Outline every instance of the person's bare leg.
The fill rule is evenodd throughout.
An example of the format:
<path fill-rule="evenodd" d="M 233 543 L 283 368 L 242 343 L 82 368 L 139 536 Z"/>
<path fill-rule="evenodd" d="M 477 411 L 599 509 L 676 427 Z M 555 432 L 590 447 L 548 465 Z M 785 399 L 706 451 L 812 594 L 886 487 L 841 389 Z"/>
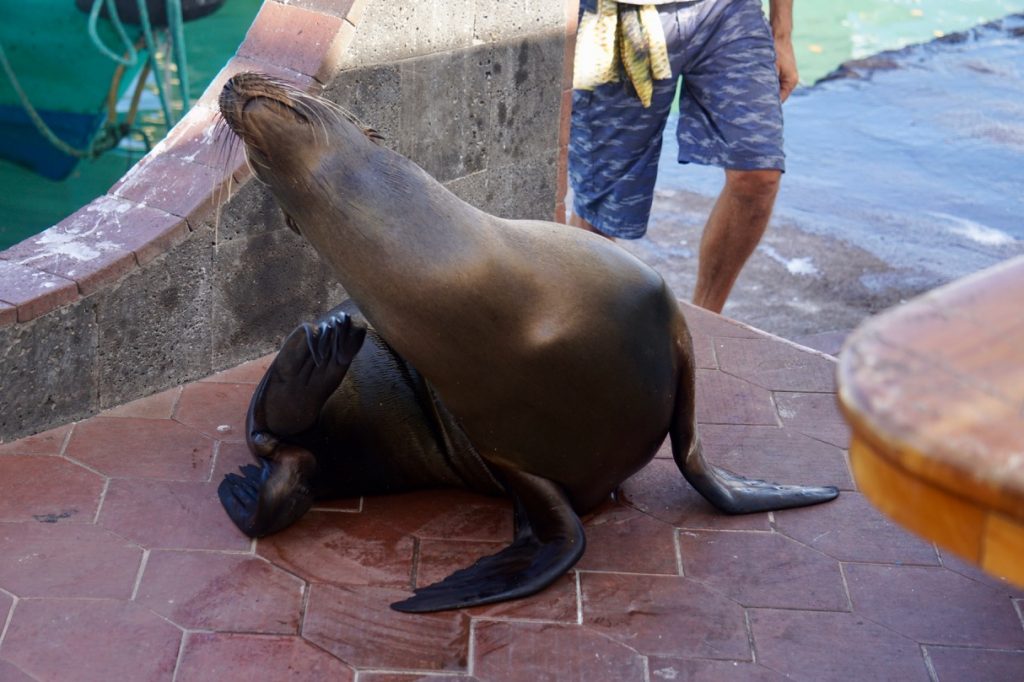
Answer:
<path fill-rule="evenodd" d="M 726 183 L 710 214 L 701 239 L 697 281 L 694 291 L 693 304 L 720 313 L 743 266 L 758 244 L 767 227 L 779 185 L 781 172 L 776 170 L 726 170 Z"/>
<path fill-rule="evenodd" d="M 604 237 L 614 242 L 614 238 L 604 234 L 599 231 L 588 221 L 573 212 L 571 212 L 569 216 L 569 225 L 589 231 Z"/>

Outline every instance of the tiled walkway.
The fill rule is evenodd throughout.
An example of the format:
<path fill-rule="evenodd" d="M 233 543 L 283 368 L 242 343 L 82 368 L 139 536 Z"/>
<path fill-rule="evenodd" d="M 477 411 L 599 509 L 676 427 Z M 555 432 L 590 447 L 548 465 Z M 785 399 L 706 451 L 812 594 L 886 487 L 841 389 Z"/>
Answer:
<path fill-rule="evenodd" d="M 709 457 L 741 472 L 795 483 L 836 484 L 844 491 L 834 504 L 801 510 L 729 518 L 716 514 L 684 484 L 667 450 L 624 486 L 619 500 L 586 520 L 588 551 L 575 570 L 539 596 L 517 602 L 433 615 L 402 615 L 387 605 L 510 539 L 512 515 L 506 502 L 455 491 L 345 501 L 311 512 L 298 525 L 264 541 L 252 542 L 233 528 L 214 494 L 221 476 L 249 459 L 242 435 L 245 406 L 267 358 L 89 419 L 0 447 L 0 680 L 359 680 L 363 682 L 466 680 L 712 680 L 1012 680 L 1024 679 L 1024 593 L 1002 585 L 888 524 L 854 491 L 844 452 L 848 436 L 834 403 L 833 360 L 695 309 L 690 313 L 700 371 L 699 416 Z"/>

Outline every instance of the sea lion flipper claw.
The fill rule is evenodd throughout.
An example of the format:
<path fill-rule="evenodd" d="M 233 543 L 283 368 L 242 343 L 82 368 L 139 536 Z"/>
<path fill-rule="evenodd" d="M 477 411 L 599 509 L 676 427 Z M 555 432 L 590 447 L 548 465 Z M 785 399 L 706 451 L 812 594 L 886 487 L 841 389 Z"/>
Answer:
<path fill-rule="evenodd" d="M 529 596 L 545 588 L 559 578 L 578 561 L 585 548 L 585 539 L 582 526 L 560 486 L 546 479 L 520 471 L 502 470 L 503 477 L 516 504 L 517 529 L 514 542 L 496 554 L 482 558 L 470 567 L 457 571 L 441 581 L 416 590 L 413 597 L 390 605 L 396 610 L 413 614 L 474 606 Z"/>

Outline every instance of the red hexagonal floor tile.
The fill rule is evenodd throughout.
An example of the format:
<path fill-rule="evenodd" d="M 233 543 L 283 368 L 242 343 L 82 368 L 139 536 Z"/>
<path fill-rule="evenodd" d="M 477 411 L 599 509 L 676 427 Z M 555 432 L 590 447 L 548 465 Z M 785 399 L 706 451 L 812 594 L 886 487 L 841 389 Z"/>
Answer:
<path fill-rule="evenodd" d="M 700 424 L 746 424 L 778 426 L 778 418 L 772 400 L 770 391 L 718 370 L 697 370 L 696 378 L 697 396 L 696 411 L 697 419 Z"/>
<path fill-rule="evenodd" d="M 209 478 L 213 456 L 213 440 L 183 425 L 172 421 L 151 419 L 95 417 L 76 426 L 67 445 L 66 456 L 111 477 L 133 477 L 188 481 L 201 481 Z"/>
<path fill-rule="evenodd" d="M 399 495 L 369 496 L 364 499 L 363 513 L 406 534 L 422 538 L 427 538 L 510 542 L 513 534 L 511 503 L 507 498 L 490 497 L 462 490 L 430 490 Z"/>
<path fill-rule="evenodd" d="M 684 574 L 745 606 L 844 611 L 849 611 L 849 603 L 837 561 L 776 533 L 696 531 L 680 531 L 679 539 Z"/>
<path fill-rule="evenodd" d="M 314 583 L 311 588 L 302 635 L 355 668 L 366 668 L 379 670 L 466 671 L 468 662 L 470 618 L 464 611 L 455 611 L 427 614 L 406 614 L 392 610 L 389 604 L 410 596 L 408 592 L 400 589 L 361 586 L 352 588 Z"/>
<path fill-rule="evenodd" d="M 179 629 L 139 605 L 129 602 L 89 599 L 31 599 L 18 602 L 0 651 L 0 655 L 37 679 L 66 682 L 106 680 L 169 680 L 174 672 L 182 635 Z"/>
<path fill-rule="evenodd" d="M 715 353 L 722 370 L 759 386 L 775 391 L 835 393 L 835 380 L 836 364 L 835 360 L 768 337 L 756 338 L 717 338 L 715 344 Z"/>
<path fill-rule="evenodd" d="M 650 657 L 648 661 L 651 682 L 667 682 L 672 679 L 688 682 L 781 682 L 786 679 L 783 675 L 759 665 L 747 662 L 692 659 L 681 659 L 661 657 Z"/>
<path fill-rule="evenodd" d="M 239 383 L 258 384 L 275 358 L 277 353 L 272 353 L 262 357 L 242 363 L 236 366 L 216 373 L 201 380 L 201 382 L 232 383 Z"/>
<path fill-rule="evenodd" d="M 814 439 L 790 429 L 768 426 L 734 425 L 708 425 L 700 426 L 700 433 L 706 456 L 718 465 L 747 477 L 765 479 L 787 484 L 806 485 L 833 485 L 844 490 L 854 490 L 854 484 L 843 449 Z"/>
<path fill-rule="evenodd" d="M 4 682 L 39 682 L 8 661 L 0 659 L 0 679 Z"/>
<path fill-rule="evenodd" d="M 846 613 L 759 609 L 752 609 L 749 614 L 758 663 L 786 675 L 790 679 L 813 682 L 856 680 L 898 680 L 902 682 L 927 682 L 930 677 L 917 644 L 867 620 L 857 614 Z"/>
<path fill-rule="evenodd" d="M 135 599 L 185 629 L 276 634 L 297 634 L 301 619 L 304 583 L 256 556 L 210 552 L 154 551 L 149 556 Z"/>
<path fill-rule="evenodd" d="M 0 587 L 22 598 L 35 597 L 130 598 L 143 554 L 141 549 L 124 539 L 93 525 L 59 523 L 0 523 Z"/>
<path fill-rule="evenodd" d="M 0 456 L 0 479 L 4 485 L 4 493 L 0 498 L 0 521 L 30 521 L 76 523 L 91 523 L 99 504 L 105 482 L 103 478 L 88 470 L 65 459 L 51 456 L 20 455 Z"/>
<path fill-rule="evenodd" d="M 229 550 L 246 551 L 251 545 L 251 540 L 235 527 L 223 509 L 217 496 L 215 483 L 194 483 L 171 481 L 134 480 L 111 480 L 98 520 L 99 524 L 148 548 Z"/>
<path fill-rule="evenodd" d="M 474 673 L 482 679 L 512 682 L 560 682 L 564 680 L 614 680 L 618 682 L 645 681 L 643 658 L 630 648 L 579 625 L 543 624 L 539 623 L 477 622 L 474 627 Z"/>
<path fill-rule="evenodd" d="M 678 577 L 621 574 L 583 573 L 581 577 L 584 625 L 643 654 L 751 661 L 751 652 L 746 630 L 743 609 L 737 604 L 713 592 L 691 579 Z"/>
<path fill-rule="evenodd" d="M 243 383 L 196 382 L 185 386 L 174 413 L 174 419 L 212 438 L 223 440 L 245 440 L 245 416 L 254 390 L 253 384 Z"/>
<path fill-rule="evenodd" d="M 1019 682 L 1024 675 L 1024 651 L 1000 651 L 987 649 L 928 646 L 926 650 L 933 669 L 936 674 L 938 682 L 955 682 L 967 680 L 976 680 L 988 682 Z"/>
<path fill-rule="evenodd" d="M 586 550 L 577 566 L 580 570 L 662 574 L 679 575 L 675 542 L 675 530 L 671 525 L 655 519 L 633 508 L 624 506 L 610 506 L 587 520 L 585 524 Z"/>
<path fill-rule="evenodd" d="M 776 392 L 774 396 L 778 412 L 783 421 L 784 425 L 799 432 L 844 449 L 848 448 L 850 441 L 850 430 L 840 413 L 835 395 L 831 393 L 798 393 Z"/>
<path fill-rule="evenodd" d="M 111 408 L 102 412 L 100 416 L 111 417 L 154 419 L 170 419 L 182 391 L 180 386 Z"/>
<path fill-rule="evenodd" d="M 855 613 L 923 644 L 941 644 L 1024 650 L 1024 630 L 1013 604 L 1011 588 L 1002 589 L 977 582 L 944 568 L 863 564 L 846 564 L 844 568 Z"/>
<path fill-rule="evenodd" d="M 29 455 L 61 455 L 67 439 L 74 425 L 69 424 L 37 434 L 7 443 L 0 443 L 0 455 L 12 454 Z"/>
<path fill-rule="evenodd" d="M 621 485 L 618 497 L 625 503 L 663 522 L 679 528 L 737 530 L 770 530 L 767 513 L 736 515 L 727 515 L 714 508 L 687 483 L 672 460 L 656 459 Z"/>
<path fill-rule="evenodd" d="M 186 638 L 176 679 L 191 682 L 224 682 L 228 680 L 286 680 L 290 682 L 346 682 L 355 679 L 353 670 L 337 659 L 298 637 L 269 636 L 217 633 L 190 633 Z"/>
<path fill-rule="evenodd" d="M 879 512 L 859 493 L 845 490 L 836 500 L 822 505 L 775 512 L 776 526 L 780 532 L 839 560 L 860 562 L 938 565 L 938 558 L 934 547 L 892 523 Z"/>
<path fill-rule="evenodd" d="M 323 512 L 311 511 L 293 525 L 269 537 L 260 539 L 257 544 L 257 553 L 285 569 L 308 580 L 351 585 L 371 585 L 410 588 L 414 543 L 412 538 L 364 513 Z"/>

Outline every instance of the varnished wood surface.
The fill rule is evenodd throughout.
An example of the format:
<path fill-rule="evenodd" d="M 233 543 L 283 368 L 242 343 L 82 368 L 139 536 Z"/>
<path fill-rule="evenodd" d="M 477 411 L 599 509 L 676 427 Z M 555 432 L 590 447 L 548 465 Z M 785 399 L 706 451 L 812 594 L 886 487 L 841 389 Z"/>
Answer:
<path fill-rule="evenodd" d="M 1024 586 L 1024 258 L 1019 258 L 929 293 L 868 321 L 851 336 L 839 359 L 839 401 L 852 430 L 851 461 L 859 487 L 877 506 L 901 524 L 997 574 Z"/>

